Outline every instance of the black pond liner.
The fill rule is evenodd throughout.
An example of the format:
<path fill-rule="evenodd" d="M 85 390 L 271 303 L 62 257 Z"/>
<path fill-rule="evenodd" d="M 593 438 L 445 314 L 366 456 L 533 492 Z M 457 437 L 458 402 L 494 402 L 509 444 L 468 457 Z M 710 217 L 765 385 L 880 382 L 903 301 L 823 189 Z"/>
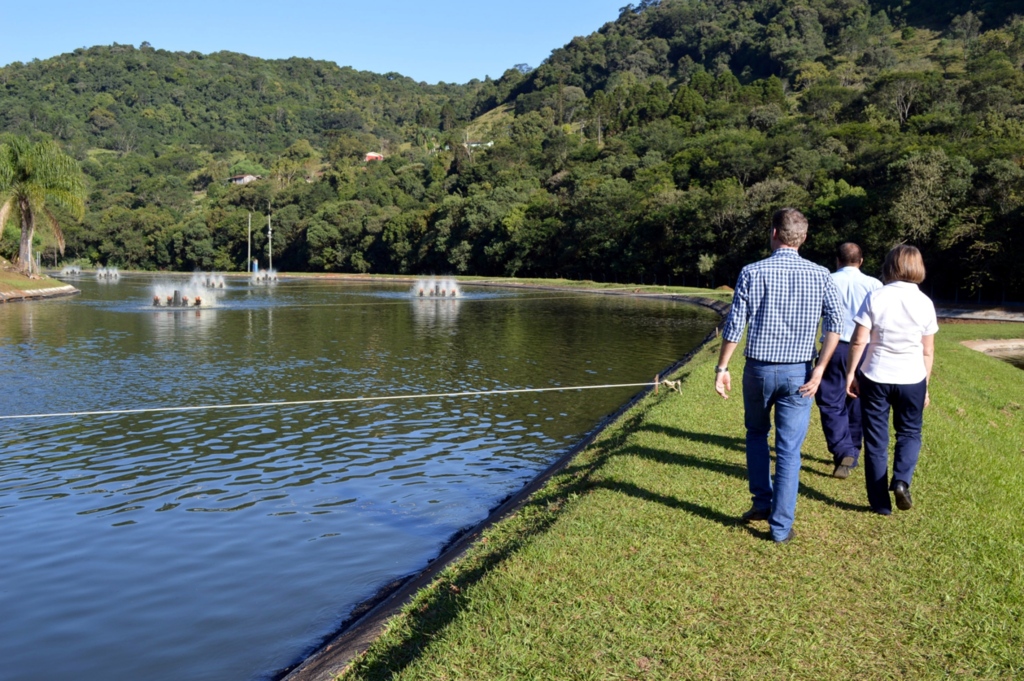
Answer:
<path fill-rule="evenodd" d="M 374 596 L 358 604 L 334 632 L 323 637 L 313 645 L 293 664 L 272 674 L 273 681 L 325 681 L 335 679 L 355 657 L 364 652 L 381 633 L 388 619 L 399 613 L 419 591 L 428 586 L 443 569 L 463 555 L 484 531 L 518 509 L 552 477 L 564 468 L 603 431 L 655 389 L 648 386 L 613 413 L 603 418 L 572 447 L 522 488 L 499 502 L 483 521 L 455 533 L 438 554 L 423 570 L 394 580 L 381 587 Z M 604 295 L 625 295 L 666 299 L 707 307 L 715 311 L 724 320 L 730 308 L 729 303 L 703 298 L 659 295 L 646 296 L 637 293 L 605 292 Z M 668 376 L 680 369 L 710 342 L 719 336 L 721 328 L 719 324 L 688 354 L 662 371 L 659 376 Z M 603 292 L 590 290 L 578 292 L 591 294 Z"/>
<path fill-rule="evenodd" d="M 1006 355 L 993 354 L 992 356 L 1002 360 L 1020 369 L 1024 370 L 1024 354 Z"/>

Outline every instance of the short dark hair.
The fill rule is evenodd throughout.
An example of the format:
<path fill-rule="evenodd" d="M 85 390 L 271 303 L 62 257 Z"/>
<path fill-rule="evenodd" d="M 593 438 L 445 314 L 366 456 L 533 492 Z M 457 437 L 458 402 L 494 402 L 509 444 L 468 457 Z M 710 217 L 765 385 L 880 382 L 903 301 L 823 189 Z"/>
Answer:
<path fill-rule="evenodd" d="M 806 240 L 808 228 L 808 222 L 805 216 L 798 210 L 791 208 L 783 208 L 774 213 L 772 219 L 772 228 L 775 232 L 778 239 L 787 246 L 798 247 Z"/>
<path fill-rule="evenodd" d="M 858 265 L 863 262 L 863 256 L 861 248 L 855 243 L 851 242 L 847 242 L 840 245 L 837 250 L 837 260 L 841 266 Z"/>
<path fill-rule="evenodd" d="M 882 267 L 882 280 L 887 284 L 891 282 L 900 281 L 919 284 L 924 280 L 926 273 L 922 255 L 916 247 L 904 244 L 894 247 L 887 255 Z"/>

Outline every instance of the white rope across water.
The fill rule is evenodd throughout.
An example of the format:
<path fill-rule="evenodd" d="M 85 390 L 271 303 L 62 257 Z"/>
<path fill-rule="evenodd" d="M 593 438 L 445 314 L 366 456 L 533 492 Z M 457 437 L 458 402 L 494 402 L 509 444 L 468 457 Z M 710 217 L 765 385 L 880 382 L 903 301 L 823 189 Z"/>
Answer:
<path fill-rule="evenodd" d="M 0 415 L 0 420 L 21 420 L 64 417 L 97 416 L 221 410 L 332 404 L 446 398 L 469 397 L 526 393 L 535 393 L 624 388 L 653 387 L 657 389 L 659 385 L 672 385 L 671 381 L 659 380 L 657 376 L 653 382 L 541 388 L 524 388 L 497 390 L 379 396 L 251 403 L 245 403 L 175 407 L 164 407 L 66 412 L 12 415 Z"/>

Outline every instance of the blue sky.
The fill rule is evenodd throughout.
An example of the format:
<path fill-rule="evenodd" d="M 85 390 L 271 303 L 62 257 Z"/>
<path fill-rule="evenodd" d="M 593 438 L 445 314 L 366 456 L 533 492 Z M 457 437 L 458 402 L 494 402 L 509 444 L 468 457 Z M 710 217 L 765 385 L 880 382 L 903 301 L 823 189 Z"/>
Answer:
<path fill-rule="evenodd" d="M 394 71 L 421 81 L 464 83 L 473 78 L 496 77 L 517 63 L 538 64 L 576 35 L 587 35 L 617 17 L 624 0 L 519 0 L 511 3 L 482 0 L 439 0 L 431 3 L 408 0 L 350 2 L 241 0 L 176 0 L 149 2 L 38 0 L 34 2 L 9 2 L 3 11 L 4 37 L 0 42 L 0 65 L 44 59 L 79 48 L 116 43 L 136 45 L 148 40 L 156 49 L 208 52 L 227 50 L 264 58 L 310 57 L 379 73 Z"/>

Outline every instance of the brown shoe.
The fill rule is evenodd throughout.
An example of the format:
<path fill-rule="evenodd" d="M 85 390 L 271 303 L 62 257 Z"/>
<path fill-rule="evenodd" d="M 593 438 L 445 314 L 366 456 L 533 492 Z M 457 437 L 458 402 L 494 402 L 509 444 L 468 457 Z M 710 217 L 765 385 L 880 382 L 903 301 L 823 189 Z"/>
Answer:
<path fill-rule="evenodd" d="M 851 456 L 846 456 L 841 459 L 839 463 L 835 466 L 832 477 L 840 479 L 845 479 L 849 477 L 854 463 L 854 458 Z"/>

